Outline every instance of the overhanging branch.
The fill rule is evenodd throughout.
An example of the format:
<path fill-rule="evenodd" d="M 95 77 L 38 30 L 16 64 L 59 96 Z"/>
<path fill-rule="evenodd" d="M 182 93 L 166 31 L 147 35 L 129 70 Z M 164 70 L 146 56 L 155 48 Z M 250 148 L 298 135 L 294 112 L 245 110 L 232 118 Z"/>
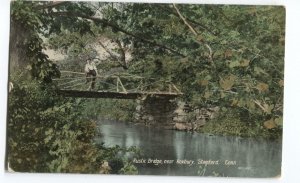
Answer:
<path fill-rule="evenodd" d="M 205 43 L 203 39 L 199 40 L 200 39 L 197 39 L 199 34 L 198 33 L 187 21 L 183 15 L 181 13 L 174 3 L 173 2 L 173 6 L 179 16 L 187 27 L 189 28 L 196 38 L 197 42 L 204 44 L 208 49 L 209 51 L 209 58 L 212 62 L 212 58 L 213 52 L 210 46 L 206 43 Z"/>
<path fill-rule="evenodd" d="M 119 58 L 116 56 L 109 50 L 107 48 L 99 39 L 98 42 L 103 49 L 109 54 L 111 58 L 120 64 L 120 67 L 121 65 L 124 69 L 128 69 L 125 59 L 125 52 L 124 54 L 124 58 L 122 55 L 121 58 Z"/>
<path fill-rule="evenodd" d="M 96 17 L 89 16 L 81 14 L 76 13 L 64 12 L 53 12 L 49 15 L 57 16 L 76 17 L 77 17 L 94 21 L 110 27 L 125 34 L 135 38 L 139 40 L 149 44 L 155 46 L 162 48 L 169 51 L 174 54 L 181 56 L 181 57 L 185 57 L 185 55 L 174 49 L 166 46 L 162 44 L 155 42 L 157 41 L 152 41 L 144 38 L 126 30 L 118 26 L 113 23 L 109 22 L 108 20 Z"/>
<path fill-rule="evenodd" d="M 44 5 L 38 6 L 35 8 L 39 10 L 40 9 L 53 8 L 57 6 L 58 6 L 68 3 L 68 1 L 54 1 L 50 2 Z"/>
<path fill-rule="evenodd" d="M 217 36 L 219 31 L 217 32 L 216 32 L 212 30 L 207 26 L 197 21 L 191 19 L 187 17 L 185 19 L 201 29 L 206 31 L 211 34 L 215 36 Z M 161 10 L 166 11 L 171 14 L 179 18 L 180 18 L 180 17 L 176 11 L 174 13 L 173 9 L 169 8 L 168 8 L 163 5 L 164 6 L 158 6 Z"/>

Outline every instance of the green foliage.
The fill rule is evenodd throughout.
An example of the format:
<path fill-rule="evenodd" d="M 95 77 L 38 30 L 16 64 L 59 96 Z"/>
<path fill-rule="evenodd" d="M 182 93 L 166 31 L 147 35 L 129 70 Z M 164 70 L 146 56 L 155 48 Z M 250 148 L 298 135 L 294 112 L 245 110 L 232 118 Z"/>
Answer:
<path fill-rule="evenodd" d="M 12 18 L 20 22 L 33 32 L 37 32 L 49 38 L 49 46 L 69 54 L 68 68 L 78 68 L 83 64 L 77 64 L 87 55 L 95 55 L 95 49 L 90 45 L 95 45 L 99 39 L 104 36 L 112 40 L 120 40 L 124 47 L 129 47 L 132 58 L 128 72 L 141 75 L 149 79 L 145 84 L 153 83 L 153 78 L 175 83 L 184 93 L 184 99 L 191 102 L 196 106 L 201 107 L 217 105 L 226 107 L 230 106 L 246 110 L 252 115 L 263 121 L 282 116 L 283 87 L 282 83 L 283 79 L 285 22 L 285 11 L 283 7 L 273 6 L 244 6 L 176 5 L 179 11 L 189 25 L 193 28 L 197 35 L 193 33 L 176 11 L 173 5 L 167 4 L 125 3 L 100 3 L 78 2 L 67 2 L 57 6 L 48 8 L 42 8 L 50 4 L 46 2 L 37 3 L 17 1 L 12 4 Z M 55 74 L 40 64 L 47 61 L 40 56 L 41 63 L 35 58 L 32 68 L 33 75 L 41 78 Z M 33 50 L 33 53 L 39 53 L 41 40 L 36 38 L 34 42 L 39 50 Z"/>
<path fill-rule="evenodd" d="M 15 39 L 19 42 L 15 44 L 19 45 L 19 47 L 23 48 L 25 52 L 26 58 L 20 58 L 25 65 L 29 64 L 28 69 L 31 73 L 34 78 L 41 79 L 46 82 L 51 82 L 52 77 L 58 77 L 60 74 L 56 65 L 48 59 L 48 57 L 43 51 L 44 47 L 42 38 L 40 36 L 44 31 L 45 18 L 46 18 L 43 14 L 43 12 L 35 11 L 36 5 L 34 2 L 24 1 L 13 1 L 11 4 L 11 22 L 13 26 L 20 28 L 16 30 L 23 31 L 17 33 L 17 37 L 21 37 L 19 40 L 13 37 L 11 41 Z"/>
<path fill-rule="evenodd" d="M 12 79 L 13 83 L 18 80 L 19 84 L 15 84 L 13 92 L 9 96 L 8 119 L 8 137 L 9 147 L 8 152 L 10 165 L 17 171 L 40 171 L 42 172 L 47 170 L 46 162 L 52 161 L 51 157 L 47 155 L 49 148 L 43 144 L 52 138 L 48 136 L 54 131 L 51 127 L 55 125 L 55 123 L 60 123 L 61 127 L 60 119 L 53 115 L 48 115 L 47 110 L 50 111 L 54 104 L 49 97 L 53 97 L 54 93 L 51 88 L 47 88 L 48 90 L 41 89 L 42 86 L 38 83 L 33 81 L 33 82 L 24 81 L 20 82 L 20 79 L 16 80 Z M 57 110 L 57 114 L 63 115 L 63 112 Z"/>
<path fill-rule="evenodd" d="M 263 126 L 259 121 L 243 121 L 243 119 L 245 120 L 244 114 L 238 110 L 236 108 L 235 110 L 231 110 L 223 111 L 217 118 L 210 121 L 203 127 L 199 129 L 199 132 L 206 133 L 210 134 L 235 136 L 246 137 L 259 137 L 276 139 L 281 137 L 282 132 L 282 128 L 271 128 L 267 129 L 263 127 Z M 246 120 L 249 120 L 249 118 L 246 118 Z"/>
<path fill-rule="evenodd" d="M 128 162 L 126 162 L 124 166 L 119 172 L 120 174 L 133 175 L 137 175 L 138 173 L 138 171 L 136 167 L 132 164 Z"/>
<path fill-rule="evenodd" d="M 283 100 L 283 84 L 284 26 L 285 22 L 284 15 L 284 9 L 280 7 L 258 6 L 212 6 L 178 5 L 181 13 L 190 19 L 189 22 L 199 32 L 199 36 L 210 45 L 214 53 L 212 61 L 208 57 L 208 49 L 203 45 L 197 45 L 197 39 L 191 35 L 191 31 L 187 29 L 183 32 L 175 28 L 167 32 L 160 32 L 159 28 L 151 34 L 166 45 L 174 45 L 175 48 L 184 52 L 187 56 L 182 58 L 164 53 L 157 54 L 153 51 L 143 58 L 143 66 L 139 67 L 133 66 L 132 71 L 147 77 L 159 77 L 177 84 L 184 94 L 184 98 L 189 101 L 197 107 L 202 107 L 214 105 L 226 107 L 234 107 L 245 113 L 250 118 L 246 121 L 260 121 L 261 127 L 265 121 L 272 119 L 277 119 L 282 116 L 283 110 L 282 106 Z M 164 16 L 167 11 L 163 12 L 158 13 L 153 13 L 149 12 L 148 15 L 157 16 L 154 24 L 164 20 L 164 26 L 171 24 L 174 14 L 168 12 L 168 16 Z M 194 23 L 200 20 L 192 17 L 201 17 L 200 24 L 211 25 L 203 30 Z M 173 36 L 180 40 L 180 44 L 173 40 L 163 38 Z M 166 10 L 173 8 L 168 5 L 161 5 L 164 7 L 156 6 Z M 161 63 L 159 68 L 155 66 L 158 59 Z M 152 5 L 142 4 L 141 7 L 146 8 Z M 186 25 L 182 24 L 173 26 L 181 27 Z M 139 46 L 139 50 L 147 47 Z M 282 128 L 275 124 L 274 128 Z M 137 66 L 142 61 L 136 61 Z M 177 21 L 182 21 L 178 16 Z"/>
<path fill-rule="evenodd" d="M 195 107 L 220 106 L 225 112 L 216 119 L 208 123 L 199 131 L 218 134 L 253 137 L 260 136 L 270 138 L 277 138 L 281 136 L 282 128 L 284 76 L 283 78 L 285 31 L 285 8 L 276 6 L 255 6 L 175 5 L 186 21 L 194 30 L 194 33 L 186 24 L 171 4 L 71 2 L 60 3 L 29 1 L 12 1 L 11 6 L 11 30 L 15 31 L 10 41 L 16 45 L 18 62 L 23 62 L 25 66 L 10 71 L 10 81 L 14 83 L 14 88 L 9 95 L 7 136 L 8 140 L 8 161 L 14 171 L 29 172 L 66 172 L 99 173 L 102 165 L 106 162 L 111 166 L 110 173 L 137 174 L 137 169 L 125 159 L 118 157 L 119 152 L 131 152 L 138 153 L 136 149 L 124 149 L 119 147 L 107 148 L 103 145 L 94 145 L 93 140 L 96 134 L 96 123 L 90 120 L 99 116 L 125 121 L 132 121 L 135 108 L 134 101 L 120 100 L 104 100 L 66 99 L 56 95 L 55 85 L 49 84 L 53 78 L 61 76 L 56 63 L 52 62 L 43 51 L 49 47 L 60 51 L 68 56 L 64 62 L 59 63 L 62 68 L 73 70 L 81 70 L 85 56 L 95 57 L 97 52 L 94 46 L 99 44 L 99 39 L 104 37 L 110 40 L 119 41 L 123 47 L 127 49 L 132 58 L 128 64 L 129 68 L 127 72 L 145 77 L 143 89 L 164 89 L 156 81 L 174 83 L 184 94 L 182 100 L 189 102 Z M 102 62 L 101 69 L 106 70 L 121 65 L 110 62 Z M 206 170 L 201 168 L 198 174 L 204 174 Z"/>
<path fill-rule="evenodd" d="M 55 86 L 38 82 L 34 80 L 29 80 L 21 74 L 11 75 L 11 80 L 15 85 L 9 96 L 8 117 L 8 161 L 11 167 L 14 171 L 27 172 L 56 172 L 89 173 L 99 173 L 101 163 L 105 160 L 110 160 L 116 158 L 118 153 L 122 151 L 129 152 L 133 152 L 133 149 L 110 148 L 106 148 L 102 145 L 95 145 L 93 141 L 97 131 L 96 122 L 92 121 L 81 113 L 84 106 L 84 101 L 63 98 L 57 95 L 55 90 Z M 117 171 L 124 167 L 121 159 L 122 165 L 116 170 L 114 166 L 112 171 Z"/>
<path fill-rule="evenodd" d="M 66 35 L 62 30 L 69 32 L 78 32 L 77 37 L 78 38 L 90 31 L 90 22 L 81 18 L 71 16 L 65 19 L 56 15 L 57 11 L 65 11 L 84 16 L 91 16 L 93 13 L 87 4 L 82 2 L 74 3 L 68 2 L 58 3 L 59 7 L 47 2 L 15 1 L 11 3 L 11 19 L 13 31 L 22 31 L 15 34 L 18 38 L 12 37 L 11 42 L 16 41 L 16 49 L 25 50 L 23 55 L 16 52 L 18 60 L 10 60 L 13 62 L 24 62 L 27 69 L 18 67 L 11 71 L 10 80 L 14 85 L 14 90 L 9 94 L 8 125 L 8 161 L 12 169 L 23 172 L 69 172 L 92 173 L 99 173 L 101 164 L 107 159 L 113 159 L 121 149 L 112 150 L 101 145 L 98 146 L 92 143 L 96 133 L 96 124 L 85 116 L 83 118 L 82 106 L 85 106 L 85 101 L 73 99 L 66 99 L 61 97 L 56 94 L 56 86 L 50 83 L 53 77 L 59 77 L 60 74 L 56 64 L 49 60 L 48 56 L 43 52 L 45 48 L 45 38 L 55 34 L 60 35 Z M 72 48 L 74 54 L 78 50 L 78 46 Z M 72 42 L 71 38 L 69 42 L 62 42 L 62 44 L 68 45 Z M 118 172 L 123 166 L 123 160 L 121 160 L 122 166 L 117 168 Z M 92 36 L 88 36 L 81 39 L 83 41 Z M 116 171 L 115 167 L 110 171 Z M 61 48 L 63 45 L 57 45 Z M 29 72 L 32 77 L 29 77 Z"/>
<path fill-rule="evenodd" d="M 155 81 L 172 82 L 184 93 L 183 99 L 196 107 L 218 106 L 238 109 L 248 117 L 247 121 L 260 121 L 261 127 L 267 120 L 277 120 L 281 118 L 283 113 L 283 77 L 285 30 L 285 8 L 277 6 L 243 6 L 189 5 L 176 5 L 179 11 L 189 25 L 193 28 L 197 35 L 186 25 L 172 4 L 115 3 L 98 3 L 99 9 L 94 13 L 102 12 L 101 21 L 92 19 L 89 26 L 91 31 L 83 34 L 73 30 L 54 35 L 49 44 L 60 50 L 67 48 L 71 54 L 69 61 L 76 60 L 86 54 L 90 45 L 97 45 L 98 38 L 105 37 L 112 40 L 117 39 L 125 46 L 129 48 L 132 59 L 128 64 L 129 68 L 127 72 L 145 77 L 145 90 L 151 84 L 155 84 Z M 115 65 L 104 62 L 101 68 L 109 69 Z M 93 11 L 93 7 L 88 4 L 81 5 Z M 78 66 L 75 61 L 66 63 L 71 66 Z M 280 129 L 282 125 L 267 125 L 271 127 Z M 162 89 L 160 85 L 154 85 L 158 89 Z"/>
<path fill-rule="evenodd" d="M 113 166 L 111 172 L 129 174 L 136 173 L 136 169 L 126 161 L 117 157 L 117 152 L 122 151 L 119 147 L 112 149 L 93 145 L 92 140 L 95 134 L 95 123 L 83 116 L 96 118 L 99 114 L 108 118 L 131 121 L 135 105 L 131 101 L 104 100 L 98 101 L 65 99 L 56 95 L 54 85 L 45 84 L 60 75 L 57 65 L 51 61 L 43 51 L 46 45 L 69 55 L 65 62 L 60 64 L 65 68 L 80 69 L 83 57 L 96 55 L 93 46 L 102 37 L 120 41 L 124 48 L 128 48 L 132 57 L 127 72 L 145 77 L 144 89 L 157 81 L 172 82 L 184 93 L 183 99 L 196 107 L 219 106 L 240 115 L 229 115 L 210 122 L 200 131 L 231 135 L 275 137 L 280 136 L 282 128 L 283 102 L 283 77 L 285 30 L 285 11 L 283 7 L 269 6 L 248 6 L 176 5 L 181 14 L 195 31 L 197 35 L 185 24 L 172 5 L 166 4 L 117 3 L 65 2 L 54 5 L 48 2 L 12 1 L 11 6 L 11 26 L 21 31 L 16 38 L 12 38 L 12 42 L 16 41 L 19 49 L 24 51 L 25 55 L 19 55 L 19 59 L 26 64 L 27 68 L 17 68 L 24 73 L 17 77 L 17 70 L 11 70 L 10 80 L 14 83 L 14 91 L 9 95 L 8 118 L 8 160 L 15 171 L 43 172 L 81 172 L 98 173 L 102 162 L 107 161 Z M 103 62 L 103 69 L 107 70 L 116 65 Z M 34 81 L 26 74 L 29 70 Z M 164 86 L 154 85 L 157 90 Z"/>
<path fill-rule="evenodd" d="M 85 102 L 84 108 L 82 112 L 83 115 L 87 117 L 92 119 L 96 119 L 99 117 L 107 119 L 111 119 L 114 120 L 132 122 L 134 118 L 134 116 L 133 116 L 136 106 L 135 102 L 134 100 L 130 100 L 110 99 L 96 99 L 98 100 L 92 99 L 86 99 Z"/>

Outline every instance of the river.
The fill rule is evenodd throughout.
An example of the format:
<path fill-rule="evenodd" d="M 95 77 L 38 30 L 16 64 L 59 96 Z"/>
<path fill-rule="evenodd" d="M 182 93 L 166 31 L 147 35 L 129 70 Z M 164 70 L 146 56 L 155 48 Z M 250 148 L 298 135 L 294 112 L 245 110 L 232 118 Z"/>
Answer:
<path fill-rule="evenodd" d="M 102 120 L 97 123 L 100 127 L 100 136 L 95 139 L 97 143 L 103 143 L 107 147 L 112 147 L 116 145 L 123 147 L 128 147 L 135 146 L 142 151 L 142 155 L 135 159 L 131 157 L 130 161 L 137 167 L 140 175 L 166 175 L 189 176 L 214 176 L 237 177 L 274 177 L 280 175 L 281 169 L 281 151 L 282 143 L 278 141 L 274 141 L 261 139 L 234 137 L 214 136 L 204 134 L 153 128 L 123 122 Z"/>

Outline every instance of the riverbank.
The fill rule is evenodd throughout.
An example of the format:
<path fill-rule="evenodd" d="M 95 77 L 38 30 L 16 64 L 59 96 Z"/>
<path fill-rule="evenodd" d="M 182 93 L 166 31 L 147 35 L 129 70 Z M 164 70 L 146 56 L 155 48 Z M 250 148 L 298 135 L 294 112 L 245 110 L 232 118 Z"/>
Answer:
<path fill-rule="evenodd" d="M 230 114 L 226 116 L 221 116 L 211 120 L 208 122 L 203 126 L 196 131 L 200 133 L 227 136 L 249 137 L 259 137 L 267 139 L 281 139 L 282 135 L 282 129 L 277 128 L 271 129 L 267 129 L 264 127 L 260 125 L 262 124 L 258 122 L 252 123 L 248 123 L 240 120 L 237 116 Z"/>
<path fill-rule="evenodd" d="M 180 121 L 174 121 L 174 123 L 140 123 L 135 120 L 135 114 L 137 106 L 136 102 L 133 100 L 107 99 L 100 99 L 96 100 L 90 99 L 86 99 L 85 104 L 85 110 L 81 111 L 87 116 L 92 119 L 100 119 L 98 118 L 107 119 L 135 123 L 136 125 L 149 126 L 162 129 L 186 131 L 195 131 L 199 133 L 227 136 L 248 137 L 259 137 L 267 139 L 280 139 L 282 135 L 282 129 L 277 128 L 271 129 L 267 129 L 263 126 L 261 122 L 253 120 L 250 122 L 248 122 L 244 119 L 242 120 L 240 115 L 236 112 L 232 111 L 222 112 L 221 111 L 215 112 L 210 112 L 210 116 L 214 116 L 209 119 L 196 122 L 191 119 L 198 118 L 190 113 L 184 113 L 185 117 Z"/>

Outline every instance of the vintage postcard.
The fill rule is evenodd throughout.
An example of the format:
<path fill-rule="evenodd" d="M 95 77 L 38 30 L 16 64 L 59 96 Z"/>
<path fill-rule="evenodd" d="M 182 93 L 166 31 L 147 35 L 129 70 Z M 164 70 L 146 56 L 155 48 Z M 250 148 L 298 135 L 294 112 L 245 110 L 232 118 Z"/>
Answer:
<path fill-rule="evenodd" d="M 145 175 L 236 177 L 281 177 L 283 110 L 285 26 L 285 8 L 281 6 L 259 5 L 228 5 L 155 3 L 56 1 L 11 1 L 9 63 L 6 166 L 7 172 L 25 172 Z"/>

